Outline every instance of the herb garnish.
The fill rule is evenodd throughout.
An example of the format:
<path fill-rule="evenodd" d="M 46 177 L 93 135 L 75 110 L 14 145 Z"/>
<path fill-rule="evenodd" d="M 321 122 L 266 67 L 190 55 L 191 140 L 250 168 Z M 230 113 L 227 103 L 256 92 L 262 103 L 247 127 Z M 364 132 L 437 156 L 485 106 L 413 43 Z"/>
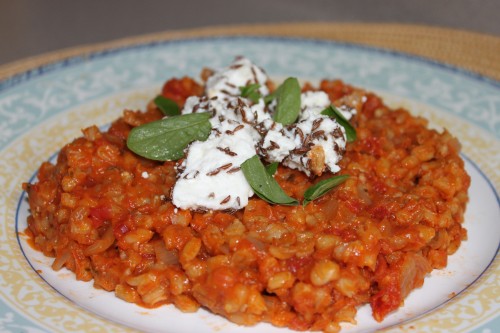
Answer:
<path fill-rule="evenodd" d="M 253 83 L 243 87 L 239 87 L 241 94 L 242 97 L 250 99 L 253 103 L 258 103 L 258 102 L 261 97 L 261 95 L 258 89 L 260 88 L 260 84 L 257 83 Z"/>
<path fill-rule="evenodd" d="M 176 102 L 161 95 L 154 98 L 154 103 L 168 118 L 142 125 L 132 129 L 127 140 L 127 145 L 129 149 L 139 155 L 149 159 L 162 161 L 171 160 L 177 160 L 183 157 L 185 148 L 192 142 L 197 140 L 202 141 L 207 140 L 212 128 L 210 121 L 212 114 L 207 112 L 180 115 L 180 109 Z M 275 162 L 265 166 L 256 155 L 241 164 L 241 169 L 247 181 L 257 196 L 272 204 L 291 205 L 296 205 L 300 202 L 285 193 L 273 176 L 277 171 L 279 163 Z M 276 98 L 276 105 L 273 120 L 284 125 L 293 124 L 298 118 L 301 108 L 301 90 L 297 78 L 290 77 L 285 80 L 274 92 L 264 97 L 264 103 L 269 104 Z M 346 180 L 349 175 L 339 175 L 320 181 L 307 189 L 304 193 L 304 199 L 302 203 L 304 206 L 323 195 Z M 356 131 L 343 115 L 334 105 L 330 105 L 320 113 L 333 118 L 344 128 L 348 142 L 356 141 Z M 257 103 L 262 96 L 258 89 L 262 86 L 256 82 L 239 88 L 241 92 L 241 96 Z"/>
<path fill-rule="evenodd" d="M 285 80 L 277 89 L 272 95 L 277 99 L 277 103 L 275 111 L 273 116 L 273 120 L 284 125 L 289 125 L 294 123 L 297 119 L 300 113 L 301 101 L 301 91 L 299 83 L 296 78 L 290 77 Z"/>
<path fill-rule="evenodd" d="M 303 205 L 307 205 L 310 202 L 322 196 L 328 192 L 335 187 L 339 185 L 349 178 L 349 175 L 339 175 L 326 179 L 322 180 L 310 187 L 304 192 L 304 196 Z"/>
<path fill-rule="evenodd" d="M 278 88 L 271 93 L 265 96 L 264 97 L 264 103 L 267 105 L 271 103 L 276 97 L 279 92 L 279 90 L 281 87 L 280 85 Z"/>
<path fill-rule="evenodd" d="M 180 109 L 176 102 L 161 95 L 158 95 L 154 100 L 155 105 L 156 105 L 165 116 L 172 116 L 179 115 L 181 114 Z"/>
<path fill-rule="evenodd" d="M 207 139 L 211 131 L 212 127 L 209 120 L 211 113 L 204 112 L 173 116 L 133 128 L 130 133 L 127 140 L 127 145 L 130 150 L 139 155 L 149 159 L 162 161 L 171 160 L 178 160 L 184 156 L 184 149 L 192 142 L 197 140 L 202 141 Z"/>
<path fill-rule="evenodd" d="M 256 155 L 241 164 L 241 169 L 246 179 L 253 190 L 260 198 L 272 204 L 291 205 L 298 205 L 298 200 L 288 196 L 279 185 L 275 179 L 271 176 L 262 163 L 257 155 Z"/>
<path fill-rule="evenodd" d="M 322 113 L 320 114 L 335 118 L 338 123 L 345 129 L 347 142 L 352 142 L 356 140 L 357 136 L 356 132 L 354 128 L 349 122 L 342 114 L 334 105 L 331 105 L 320 112 Z"/>
<path fill-rule="evenodd" d="M 277 171 L 279 164 L 278 162 L 273 162 L 265 167 L 269 175 L 273 176 Z"/>

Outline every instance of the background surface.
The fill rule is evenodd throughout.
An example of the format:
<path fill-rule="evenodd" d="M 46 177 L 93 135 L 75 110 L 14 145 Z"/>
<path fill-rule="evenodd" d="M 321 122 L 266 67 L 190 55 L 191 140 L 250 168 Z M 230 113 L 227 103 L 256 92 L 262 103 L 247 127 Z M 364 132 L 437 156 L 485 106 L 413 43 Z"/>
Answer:
<path fill-rule="evenodd" d="M 209 26 L 235 24 L 292 22 L 306 21 L 315 22 L 363 22 L 408 23 L 460 29 L 500 36 L 500 0 L 420 0 L 416 1 L 402 0 L 332 0 L 253 0 L 249 1 L 235 0 L 211 0 L 207 1 L 183 0 L 179 1 L 155 0 L 144 1 L 134 0 L 94 0 L 78 1 L 56 0 L 0 0 L 0 65 L 43 53 L 73 46 L 103 42 L 120 38 L 155 32 Z"/>

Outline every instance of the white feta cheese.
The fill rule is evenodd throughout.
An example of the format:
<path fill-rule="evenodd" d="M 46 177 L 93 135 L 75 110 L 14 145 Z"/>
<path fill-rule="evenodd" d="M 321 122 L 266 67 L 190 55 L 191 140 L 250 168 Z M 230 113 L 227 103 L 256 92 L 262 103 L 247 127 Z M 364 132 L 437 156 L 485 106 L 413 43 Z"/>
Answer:
<path fill-rule="evenodd" d="M 308 91 L 301 94 L 301 109 L 302 111 L 299 117 L 299 121 L 306 119 L 312 116 L 314 117 L 318 115 L 326 108 L 331 104 L 330 100 L 328 96 L 325 92 L 321 91 Z"/>
<path fill-rule="evenodd" d="M 261 154 L 265 155 L 266 159 L 270 162 L 282 162 L 290 153 L 294 149 L 300 144 L 300 142 L 296 142 L 295 137 L 285 130 L 282 124 L 269 120 L 267 120 L 259 125 L 264 128 L 263 133 L 265 130 L 265 135 L 261 141 L 259 146 Z"/>
<path fill-rule="evenodd" d="M 205 96 L 203 97 L 192 96 L 187 99 L 184 107 L 181 112 L 182 114 L 197 113 L 208 112 L 212 113 L 212 117 L 210 118 L 210 122 L 213 128 L 214 127 L 220 124 L 224 120 L 231 119 L 229 120 L 241 121 L 241 120 L 230 105 L 231 101 L 224 101 L 216 97 L 210 99 Z"/>
<path fill-rule="evenodd" d="M 142 178 L 147 179 L 149 178 L 149 173 L 147 171 L 143 171 L 141 175 Z"/>
<path fill-rule="evenodd" d="M 336 172 L 340 170 L 338 164 L 345 150 L 346 141 L 345 130 L 333 119 L 320 113 L 331 104 L 328 94 L 322 91 L 309 91 L 301 94 L 301 112 L 298 122 L 287 126 L 275 122 L 271 117 L 276 105 L 276 99 L 266 106 L 262 97 L 256 103 L 240 96 L 240 88 L 258 82 L 261 97 L 269 94 L 266 84 L 268 78 L 264 71 L 245 58 L 238 58 L 230 66 L 215 73 L 207 80 L 205 89 L 206 97 L 191 96 L 186 101 L 181 114 L 208 112 L 212 114 L 210 120 L 213 130 L 205 142 L 195 141 L 186 149 L 186 157 L 181 164 L 177 165 L 178 179 L 173 189 L 172 200 L 175 206 L 182 209 L 207 210 L 236 210 L 245 207 L 253 192 L 240 168 L 241 164 L 257 153 L 269 162 L 278 162 L 288 167 L 302 171 L 308 175 L 319 175 L 326 171 Z M 341 112 L 349 119 L 354 111 L 340 108 Z"/>
<path fill-rule="evenodd" d="M 295 124 L 284 127 L 280 124 L 267 122 L 266 126 L 267 132 L 260 143 L 260 152 L 268 162 L 278 162 L 290 168 L 299 170 L 305 173 L 309 176 L 313 173 L 319 175 L 327 169 L 333 173 L 337 172 L 341 169 L 337 164 L 341 159 L 345 150 L 346 139 L 344 129 L 334 119 L 318 114 L 311 113 L 306 119 L 302 120 Z M 318 155 L 317 150 L 320 146 L 322 150 L 322 154 Z M 321 165 L 319 170 L 314 166 Z"/>
<path fill-rule="evenodd" d="M 265 106 L 264 100 L 260 99 L 258 103 L 254 104 L 247 109 L 244 109 L 245 113 L 244 116 L 241 110 L 239 111 L 241 119 L 243 122 L 254 125 L 254 126 L 268 119 L 272 119 L 272 115 L 268 111 Z"/>
<path fill-rule="evenodd" d="M 213 127 L 218 126 L 223 120 L 231 120 L 251 125 L 252 129 L 255 133 L 253 133 L 254 139 L 258 141 L 260 138 L 259 134 L 252 128 L 264 120 L 271 119 L 271 114 L 266 110 L 264 101 L 262 99 L 257 103 L 250 106 L 245 99 L 237 97 L 231 98 L 227 100 L 222 100 L 216 97 L 209 99 L 206 97 L 199 97 L 193 96 L 188 98 L 182 111 L 182 114 L 205 112 L 210 112 L 214 115 L 209 120 Z"/>
<path fill-rule="evenodd" d="M 299 121 L 309 118 L 309 117 L 318 115 L 326 108 L 331 104 L 330 100 L 328 96 L 325 92 L 321 91 L 308 91 L 301 94 L 301 109 L 302 111 L 299 118 Z M 353 107 L 346 104 L 341 105 L 336 107 L 344 117 L 347 121 L 351 119 L 353 115 L 357 113 L 356 107 Z M 350 102 L 355 105 L 356 101 L 355 100 Z"/>
<path fill-rule="evenodd" d="M 253 192 L 240 168 L 242 163 L 256 154 L 255 145 L 253 134 L 254 129 L 250 126 L 233 120 L 225 120 L 213 128 L 212 132 L 205 142 L 197 141 L 190 145 L 184 162 L 179 166 L 180 172 L 178 179 L 174 187 L 172 198 L 174 205 L 183 209 L 221 210 L 230 209 L 240 209 L 248 205 L 248 198 L 252 196 Z"/>
<path fill-rule="evenodd" d="M 246 58 L 242 57 L 237 59 L 228 67 L 216 72 L 211 76 L 208 79 L 206 83 L 206 95 L 210 98 L 217 96 L 222 99 L 225 99 L 231 97 L 240 96 L 241 92 L 239 88 L 255 83 L 260 85 L 259 91 L 263 97 L 269 93 L 266 83 L 268 79 L 267 74 L 260 68 Z"/>
<path fill-rule="evenodd" d="M 358 113 L 357 112 L 356 108 L 347 106 L 348 105 L 342 105 L 338 107 L 337 108 L 344 117 L 346 120 L 350 120 L 354 114 Z"/>

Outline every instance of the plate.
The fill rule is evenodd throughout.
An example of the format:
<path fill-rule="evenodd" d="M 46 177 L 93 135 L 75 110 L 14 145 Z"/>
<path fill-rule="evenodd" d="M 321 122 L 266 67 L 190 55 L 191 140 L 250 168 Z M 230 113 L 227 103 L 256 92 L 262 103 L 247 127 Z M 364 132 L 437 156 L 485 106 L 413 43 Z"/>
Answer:
<path fill-rule="evenodd" d="M 0 83 L 0 185 L 3 190 L 0 196 L 0 249 L 0 331 L 11 332 L 121 332 L 129 330 L 172 332 L 287 332 L 267 324 L 249 328 L 239 327 L 203 310 L 193 314 L 184 314 L 169 306 L 153 309 L 146 309 L 119 300 L 112 294 L 94 289 L 91 283 L 77 282 L 71 272 L 50 270 L 51 261 L 32 249 L 24 233 L 28 208 L 20 184 L 34 178 L 37 167 L 42 161 L 55 158 L 58 148 L 80 135 L 80 129 L 93 124 L 105 125 L 119 116 L 124 108 L 141 109 L 159 90 L 163 82 L 170 77 L 187 75 L 197 77 L 203 67 L 219 68 L 225 66 L 237 55 L 245 55 L 264 68 L 271 77 L 294 76 L 314 82 L 322 78 L 337 78 L 380 94 L 391 106 L 402 106 L 429 119 L 433 127 L 447 129 L 461 140 L 467 170 L 472 178 L 469 205 L 465 217 L 468 239 L 449 260 L 448 268 L 432 272 L 421 288 L 412 292 L 401 309 L 387 317 L 383 323 L 375 323 L 367 306 L 360 308 L 356 326 L 345 324 L 343 332 L 362 332 L 385 328 L 389 331 L 442 332 L 494 332 L 500 330 L 499 280 L 500 266 L 497 254 L 500 241 L 500 155 L 500 83 L 445 65 L 389 51 L 326 41 L 261 37 L 217 37 L 152 43 L 94 53 L 88 57 L 76 57 L 20 74 Z"/>

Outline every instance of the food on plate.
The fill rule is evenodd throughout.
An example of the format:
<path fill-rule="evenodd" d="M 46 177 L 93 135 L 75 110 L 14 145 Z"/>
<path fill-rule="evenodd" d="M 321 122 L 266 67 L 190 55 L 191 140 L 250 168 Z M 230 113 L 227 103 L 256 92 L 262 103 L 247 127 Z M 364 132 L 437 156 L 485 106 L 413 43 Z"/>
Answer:
<path fill-rule="evenodd" d="M 182 311 L 194 312 L 201 306 L 242 326 L 264 322 L 297 330 L 339 331 L 341 322 L 355 322 L 357 307 L 369 303 L 377 322 L 399 308 L 412 290 L 421 287 L 428 272 L 446 266 L 448 256 L 456 251 L 467 234 L 462 225 L 470 181 L 459 153 L 461 144 L 449 133 L 428 129 L 426 120 L 400 108 L 391 109 L 375 94 L 336 80 L 322 80 L 317 87 L 290 77 L 282 82 L 272 82 L 265 71 L 241 56 L 221 70 L 203 69 L 201 83 L 189 77 L 168 79 L 159 95 L 142 111 L 127 110 L 105 131 L 93 126 L 83 130 L 83 135 L 61 149 L 55 165 L 48 162 L 41 164 L 36 182 L 22 184 L 28 195 L 31 214 L 28 219 L 28 231 L 37 249 L 54 258 L 53 270 L 65 268 L 74 272 L 78 280 L 93 281 L 95 287 L 114 292 L 120 299 L 147 307 L 173 304 Z"/>

